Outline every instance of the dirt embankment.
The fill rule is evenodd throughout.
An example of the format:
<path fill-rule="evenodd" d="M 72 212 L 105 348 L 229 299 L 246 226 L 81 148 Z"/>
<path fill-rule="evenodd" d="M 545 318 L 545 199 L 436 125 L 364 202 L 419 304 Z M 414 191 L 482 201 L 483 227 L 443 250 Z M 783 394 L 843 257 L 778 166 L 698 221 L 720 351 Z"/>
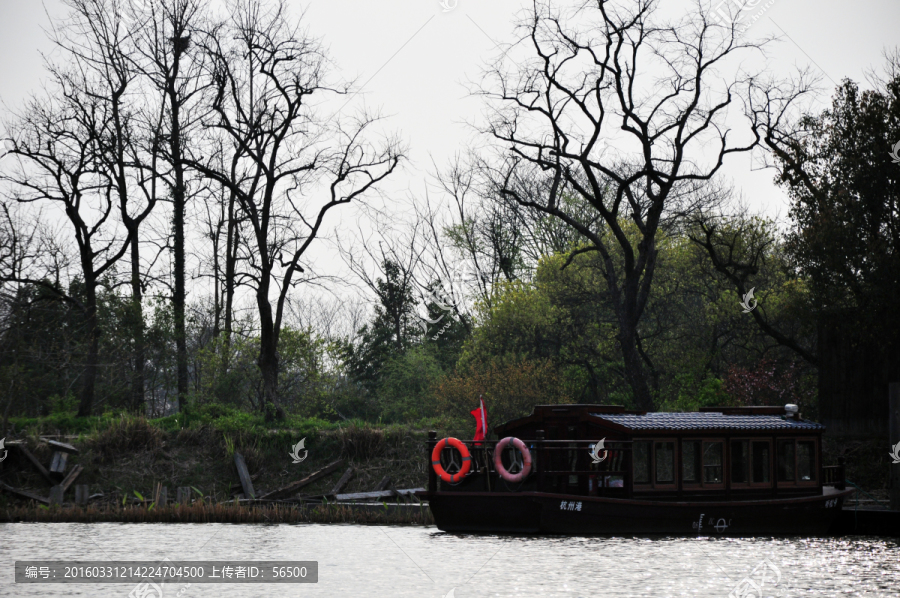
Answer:
<path fill-rule="evenodd" d="M 397 428 L 383 429 L 353 426 L 345 428 L 307 433 L 305 440 L 306 458 L 300 463 L 293 463 L 291 449 L 301 438 L 287 429 L 253 434 L 229 434 L 207 427 L 167 433 L 140 419 L 131 419 L 91 436 L 58 438 L 78 448 L 78 454 L 69 455 L 66 472 L 80 464 L 84 469 L 64 497 L 64 502 L 74 502 L 75 485 L 89 484 L 89 494 L 96 495 L 89 503 L 96 508 L 134 503 L 139 493 L 144 499 L 152 496 L 157 483 L 167 487 L 169 502 L 174 502 L 177 487 L 191 487 L 194 501 L 202 497 L 206 505 L 233 501 L 242 491 L 234 461 L 234 453 L 239 452 L 246 462 L 257 496 L 297 481 L 340 459 L 344 462 L 332 473 L 302 488 L 298 493 L 305 496 L 328 494 L 348 468 L 353 468 L 352 478 L 340 491 L 346 493 L 372 491 L 389 476 L 386 487 L 398 489 L 424 487 L 427 483 L 426 432 Z M 0 466 L 0 478 L 5 484 L 41 496 L 48 496 L 50 485 L 20 451 L 11 447 L 7 458 Z M 25 446 L 46 468 L 51 463 L 53 449 L 44 437 L 25 438 Z M 25 501 L 6 493 L 0 493 L 0 507 L 20 507 Z"/>

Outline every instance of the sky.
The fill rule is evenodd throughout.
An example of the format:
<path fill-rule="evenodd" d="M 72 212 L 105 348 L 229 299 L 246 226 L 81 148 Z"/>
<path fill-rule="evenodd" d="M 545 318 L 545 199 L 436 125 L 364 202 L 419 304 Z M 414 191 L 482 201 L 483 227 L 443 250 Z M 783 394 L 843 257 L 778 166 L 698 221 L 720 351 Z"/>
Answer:
<path fill-rule="evenodd" d="M 345 0 L 313 1 L 289 0 L 296 13 L 304 12 L 309 32 L 322 40 L 343 76 L 356 79 L 361 94 L 354 100 L 381 112 L 389 129 L 398 132 L 409 148 L 409 161 L 385 188 L 385 197 L 408 199 L 423 195 L 427 184 L 434 193 L 434 163 L 441 167 L 477 140 L 470 123 L 479 121 L 484 113 L 482 99 L 470 96 L 468 82 L 477 81 L 487 62 L 498 54 L 498 43 L 512 41 L 514 20 L 529 3 L 523 0 Z M 782 76 L 808 65 L 821 75 L 825 92 L 820 101 L 827 102 L 836 84 L 845 77 L 864 83 L 868 71 L 882 68 L 884 51 L 900 46 L 900 3 L 895 0 L 859 0 L 853 3 L 834 0 L 748 0 L 747 20 L 765 10 L 744 35 L 752 38 L 775 34 L 782 39 L 768 50 L 771 68 Z M 60 0 L 0 0 L 0 120 L 42 84 L 41 52 L 50 48 L 42 30 L 51 15 L 64 14 Z M 750 155 L 738 155 L 727 159 L 724 170 L 752 209 L 772 217 L 787 218 L 787 196 L 773 184 L 773 170 L 754 169 Z M 346 210 L 334 216 L 334 230 L 367 229 L 360 211 Z M 689 7 L 687 0 L 661 0 L 666 12 Z M 399 200 L 386 208 L 408 213 L 408 203 Z"/>

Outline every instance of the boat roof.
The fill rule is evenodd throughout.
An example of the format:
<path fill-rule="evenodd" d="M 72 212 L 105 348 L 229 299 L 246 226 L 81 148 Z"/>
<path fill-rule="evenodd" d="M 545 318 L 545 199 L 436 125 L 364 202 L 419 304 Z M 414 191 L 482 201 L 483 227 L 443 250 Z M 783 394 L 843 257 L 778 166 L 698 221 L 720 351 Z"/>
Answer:
<path fill-rule="evenodd" d="M 499 434 L 504 434 L 527 425 L 540 426 L 547 421 L 589 421 L 626 431 L 642 432 L 647 431 L 670 432 L 709 431 L 769 431 L 822 433 L 826 427 L 818 423 L 800 419 L 797 414 L 789 415 L 783 406 L 704 407 L 698 412 L 651 412 L 628 410 L 618 405 L 580 404 L 557 405 L 537 405 L 531 415 L 506 422 L 493 429 Z"/>
<path fill-rule="evenodd" d="M 726 414 L 719 412 L 681 413 L 665 412 L 649 412 L 644 414 L 626 414 L 590 413 L 590 415 L 631 430 L 650 431 L 736 430 L 783 430 L 823 431 L 825 428 L 822 424 L 775 415 L 744 415 Z"/>

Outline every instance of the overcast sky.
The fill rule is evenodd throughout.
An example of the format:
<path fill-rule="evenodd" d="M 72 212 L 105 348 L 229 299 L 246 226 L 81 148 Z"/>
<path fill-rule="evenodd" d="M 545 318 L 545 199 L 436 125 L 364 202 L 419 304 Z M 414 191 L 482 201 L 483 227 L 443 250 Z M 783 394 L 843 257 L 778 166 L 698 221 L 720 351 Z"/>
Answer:
<path fill-rule="evenodd" d="M 298 13 L 306 9 L 306 22 L 312 34 L 321 38 L 345 77 L 356 77 L 367 106 L 380 109 L 410 146 L 410 161 L 389 186 L 389 194 L 421 195 L 431 170 L 431 159 L 442 165 L 471 142 L 472 132 L 465 122 L 479 119 L 482 106 L 480 98 L 467 97 L 466 82 L 477 79 L 487 60 L 496 55 L 496 43 L 511 41 L 514 18 L 529 3 L 522 0 L 442 0 L 406 0 L 338 0 L 303 2 L 292 2 Z M 883 66 L 883 51 L 900 46 L 900 2 L 896 0 L 858 0 L 852 3 L 833 0 L 759 0 L 758 8 L 769 5 L 764 15 L 744 34 L 753 38 L 778 33 L 783 40 L 769 49 L 774 68 L 788 75 L 793 68 L 809 65 L 821 73 L 828 93 L 822 100 L 827 102 L 835 83 L 846 77 L 863 82 L 866 71 Z M 39 88 L 42 75 L 40 52 L 49 48 L 42 30 L 48 23 L 47 14 L 61 15 L 62 4 L 57 0 L 0 0 L 0 98 L 5 106 L 17 107 L 30 92 Z M 772 184 L 773 171 L 751 169 L 751 158 L 744 154 L 726 161 L 727 172 L 752 207 L 771 215 L 787 216 L 786 196 Z M 667 12 L 688 4 L 683 0 L 661 0 Z M 6 109 L 0 105 L 0 116 L 6 117 Z M 344 211 L 344 220 L 354 218 Z"/>

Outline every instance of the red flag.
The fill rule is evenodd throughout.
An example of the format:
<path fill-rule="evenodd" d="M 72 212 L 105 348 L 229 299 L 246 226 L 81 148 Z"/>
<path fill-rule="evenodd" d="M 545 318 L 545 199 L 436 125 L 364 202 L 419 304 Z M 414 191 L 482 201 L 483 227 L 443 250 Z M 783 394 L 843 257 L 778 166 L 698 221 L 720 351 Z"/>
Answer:
<path fill-rule="evenodd" d="M 483 400 L 480 396 L 480 407 L 470 412 L 476 418 L 476 430 L 474 438 L 475 442 L 486 439 L 487 427 L 487 414 Z M 481 445 L 480 441 L 475 444 Z"/>

